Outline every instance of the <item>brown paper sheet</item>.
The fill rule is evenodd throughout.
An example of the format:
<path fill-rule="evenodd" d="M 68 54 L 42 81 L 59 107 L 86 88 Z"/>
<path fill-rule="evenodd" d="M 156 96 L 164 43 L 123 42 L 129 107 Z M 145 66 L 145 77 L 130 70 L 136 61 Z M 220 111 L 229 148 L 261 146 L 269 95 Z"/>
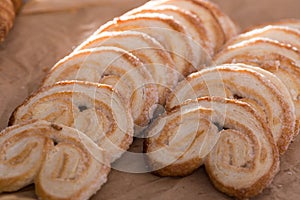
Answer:
<path fill-rule="evenodd" d="M 76 1 L 71 5 L 70 0 L 61 7 L 58 3 L 64 1 L 34 0 L 34 4 L 28 4 L 17 18 L 13 29 L 4 43 L 0 44 L 0 129 L 5 128 L 11 112 L 32 92 L 36 90 L 47 72 L 59 59 L 71 52 L 73 48 L 86 38 L 103 23 L 117 16 L 134 7 L 143 4 L 147 0 L 97 0 L 90 0 L 86 2 L 94 6 L 84 6 L 83 1 Z M 204 169 L 201 168 L 186 178 L 160 178 L 149 173 L 139 174 L 126 173 L 112 170 L 108 181 L 103 187 L 92 199 L 115 200 L 136 200 L 141 199 L 152 200 L 185 199 L 192 200 L 196 199 L 207 200 L 213 199 L 224 200 L 230 198 L 214 189 L 207 176 Z M 253 25 L 285 18 L 300 18 L 300 0 L 213 0 L 243 28 Z M 263 200 L 276 199 L 285 200 L 300 199 L 300 141 L 299 136 L 290 147 L 288 151 L 281 159 L 281 169 L 272 184 L 260 195 L 254 199 Z M 33 185 L 18 192 L 0 195 L 0 200 L 36 199 Z M 140 144 L 136 142 L 132 148 L 139 148 Z"/>

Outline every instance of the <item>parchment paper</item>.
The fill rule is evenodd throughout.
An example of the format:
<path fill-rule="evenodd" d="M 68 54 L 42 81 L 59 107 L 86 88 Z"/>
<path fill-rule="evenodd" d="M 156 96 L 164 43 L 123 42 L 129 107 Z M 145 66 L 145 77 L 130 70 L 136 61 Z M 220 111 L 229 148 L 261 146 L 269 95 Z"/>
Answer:
<path fill-rule="evenodd" d="M 71 52 L 73 48 L 85 39 L 102 24 L 116 16 L 120 15 L 130 9 L 138 6 L 146 2 L 146 0 L 89 0 L 85 1 L 57 0 L 34 0 L 24 7 L 17 19 L 14 27 L 4 43 L 0 44 L 0 129 L 5 128 L 11 112 L 32 92 L 36 90 L 47 72 L 59 59 Z M 162 178 L 149 174 L 131 174 L 112 170 L 108 181 L 103 187 L 92 199 L 115 200 L 135 200 L 139 199 L 154 200 L 184 199 L 189 200 L 211 200 L 216 199 L 220 200 L 231 199 L 213 188 L 203 168 L 201 168 L 186 178 Z M 300 18 L 300 0 L 213 0 L 243 28 L 253 25 L 285 18 Z M 271 185 L 260 195 L 254 199 L 265 200 L 272 199 L 289 200 L 300 199 L 300 138 L 298 137 L 290 147 L 288 151 L 281 159 L 281 170 Z M 16 193 L 0 194 L 0 200 L 35 199 L 34 186 L 30 186 Z M 136 141 L 131 149 L 140 149 L 140 142 Z"/>

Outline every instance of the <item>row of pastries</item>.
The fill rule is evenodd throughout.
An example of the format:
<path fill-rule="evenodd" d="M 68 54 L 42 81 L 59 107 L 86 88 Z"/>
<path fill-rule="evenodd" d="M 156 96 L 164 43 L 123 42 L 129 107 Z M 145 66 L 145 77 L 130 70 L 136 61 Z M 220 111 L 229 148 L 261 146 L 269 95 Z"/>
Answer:
<path fill-rule="evenodd" d="M 256 27 L 239 35 L 239 28 L 217 5 L 205 0 L 154 0 L 104 24 L 82 43 L 70 54 L 58 61 L 51 69 L 42 83 L 40 88 L 15 109 L 9 121 L 9 127 L 1 132 L 0 137 L 0 169 L 0 192 L 12 192 L 34 183 L 37 196 L 41 199 L 89 199 L 107 180 L 111 165 L 129 149 L 135 137 L 145 137 L 144 150 L 150 172 L 160 176 L 187 176 L 203 165 L 215 187 L 226 194 L 241 199 L 253 197 L 262 192 L 272 181 L 279 169 L 280 157 L 284 155 L 289 145 L 298 133 L 299 111 L 299 79 L 298 81 L 300 24 L 297 20 L 282 21 L 274 24 Z"/>

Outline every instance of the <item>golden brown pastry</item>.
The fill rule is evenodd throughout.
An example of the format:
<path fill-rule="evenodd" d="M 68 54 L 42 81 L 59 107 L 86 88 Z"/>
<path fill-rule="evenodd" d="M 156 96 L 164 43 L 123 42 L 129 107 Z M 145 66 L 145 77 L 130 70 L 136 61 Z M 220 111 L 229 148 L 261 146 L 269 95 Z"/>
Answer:
<path fill-rule="evenodd" d="M 292 99 L 283 83 L 275 77 L 269 79 L 272 75 L 265 75 L 270 72 L 259 73 L 263 70 L 257 70 L 253 67 L 240 64 L 233 64 L 229 65 L 222 65 L 206 69 L 192 74 L 185 80 L 179 83 L 172 94 L 168 98 L 166 106 L 169 110 L 189 99 L 195 99 L 199 97 L 210 96 L 216 96 L 237 99 L 248 103 L 255 108 L 260 113 L 262 118 L 265 119 L 271 130 L 275 141 L 279 149 L 279 152 L 283 154 L 287 149 L 290 143 L 296 134 L 295 132 L 296 124 L 295 108 Z"/>
<path fill-rule="evenodd" d="M 299 19 L 291 18 L 289 19 L 283 19 L 278 21 L 270 22 L 267 23 L 254 26 L 253 26 L 246 30 L 247 31 L 254 29 L 261 28 L 269 25 L 278 26 L 283 26 L 291 28 L 300 30 L 300 21 Z"/>
<path fill-rule="evenodd" d="M 53 84 L 58 81 L 67 80 L 81 80 L 93 82 L 97 82 L 105 84 L 109 84 L 121 94 L 130 110 L 136 126 L 140 126 L 143 127 L 147 125 L 152 117 L 158 101 L 157 89 L 151 76 L 141 61 L 131 53 L 122 49 L 115 47 L 98 47 L 100 48 L 95 48 L 78 51 L 66 57 L 58 62 L 50 71 L 43 84 L 45 86 Z"/>
<path fill-rule="evenodd" d="M 204 159 L 206 169 L 212 181 L 217 188 L 228 195 L 240 198 L 247 198 L 252 197 L 260 193 L 273 179 L 279 168 L 279 154 L 269 128 L 265 124 L 264 120 L 258 116 L 249 104 L 236 100 L 225 99 L 218 97 L 205 97 L 194 101 L 190 100 L 179 106 L 164 116 L 158 117 L 146 132 L 148 137 L 145 143 L 145 149 L 150 167 L 157 171 L 155 173 L 164 176 L 173 176 L 186 175 L 199 167 Z"/>
<path fill-rule="evenodd" d="M 250 198 L 257 195 L 270 184 L 279 169 L 279 155 L 270 130 L 263 121 L 249 105 L 235 100 L 222 100 L 218 98 L 205 98 L 198 100 L 198 105 L 210 109 L 214 111 L 213 119 L 221 119 L 221 127 L 219 134 L 220 136 L 216 145 L 206 158 L 205 163 L 205 168 L 211 180 L 216 188 L 230 196 L 242 199 Z"/>
<path fill-rule="evenodd" d="M 155 7 L 159 5 L 171 5 L 179 7 L 192 13 L 196 16 L 202 21 L 205 28 L 208 34 L 208 37 L 213 46 L 214 52 L 217 52 L 225 43 L 227 41 L 237 34 L 239 31 L 237 27 L 228 16 L 223 13 L 218 6 L 210 1 L 202 0 L 158 0 L 156 1 L 151 1 L 143 6 L 141 7 Z"/>
<path fill-rule="evenodd" d="M 154 113 L 157 107 L 157 103 L 164 104 L 168 92 L 173 89 L 179 74 L 181 79 L 190 73 L 202 69 L 204 65 L 210 63 L 210 56 L 217 52 L 228 40 L 237 34 L 237 29 L 233 22 L 214 4 L 205 0 L 158 0 L 153 1 L 110 22 L 101 27 L 71 54 L 58 62 L 51 70 L 44 82 L 42 88 L 16 109 L 11 119 L 12 124 L 27 122 L 27 124 L 10 127 L 0 134 L 0 170 L 0 191 L 13 191 L 33 182 L 35 183 L 37 196 L 42 199 L 87 199 L 100 188 L 106 180 L 109 169 L 109 163 L 119 158 L 129 147 L 133 139 L 134 125 L 144 127 L 155 120 L 145 132 L 148 137 L 144 146 L 150 168 L 162 176 L 185 176 L 204 164 L 214 186 L 226 194 L 239 198 L 248 198 L 259 194 L 272 180 L 279 168 L 279 152 L 283 153 L 294 136 L 297 128 L 293 102 L 290 96 L 295 88 L 300 88 L 297 81 L 293 79 L 299 74 L 288 75 L 288 80 L 292 80 L 292 89 L 288 90 L 279 79 L 263 69 L 238 65 L 207 69 L 189 76 L 185 82 L 180 83 L 167 105 L 168 111 L 154 120 Z M 290 46 L 297 43 L 297 34 L 282 32 L 282 28 L 270 32 L 252 33 L 256 37 L 264 37 L 274 39 L 290 45 L 281 44 L 271 40 L 270 49 L 283 50 L 283 45 L 300 54 Z M 286 54 L 279 54 L 279 65 L 271 65 L 279 68 L 280 62 L 287 62 L 291 69 L 288 73 L 296 72 L 296 55 L 292 55 L 291 62 L 282 59 Z M 205 84 L 198 82 L 199 74 L 209 78 Z M 276 75 L 285 82 L 285 68 Z M 29 122 L 33 119 L 42 119 L 50 121 L 41 121 Z M 221 96 L 199 98 L 206 95 Z M 275 51 L 269 54 L 272 59 Z M 220 75 L 222 82 L 217 81 Z M 264 41 L 269 39 L 255 39 Z M 104 149 L 99 148 L 95 143 Z"/>
<path fill-rule="evenodd" d="M 11 0 L 1 0 L 0 3 L 0 42 L 2 42 L 12 27 L 14 22 L 15 16 L 14 6 Z"/>
<path fill-rule="evenodd" d="M 12 124 L 16 124 L 34 119 L 40 119 L 50 121 L 50 122 L 63 124 L 77 129 L 84 133 L 107 152 L 113 162 L 123 154 L 129 147 L 132 142 L 133 130 L 133 122 L 129 111 L 120 95 L 113 90 L 110 86 L 85 82 L 68 81 L 70 82 L 61 82 L 49 87 L 42 88 L 34 94 L 26 101 L 16 109 L 11 118 L 10 123 Z"/>
<path fill-rule="evenodd" d="M 263 27 L 259 28 L 255 28 L 252 30 L 248 32 L 246 32 L 238 36 L 225 45 L 228 46 L 244 41 L 254 38 L 259 38 L 257 37 L 263 38 L 267 38 L 278 41 L 279 42 L 285 44 L 291 45 L 293 47 L 297 47 L 295 48 L 300 49 L 300 28 L 299 30 L 285 26 L 279 26 L 270 25 Z"/>
<path fill-rule="evenodd" d="M 213 46 L 211 42 L 209 41 L 207 32 L 205 28 L 201 19 L 192 13 L 179 7 L 170 5 L 157 5 L 157 6 L 150 7 L 152 6 L 146 7 L 148 6 L 141 7 L 128 12 L 126 15 L 130 15 L 146 13 L 158 13 L 170 16 L 177 20 L 181 25 L 185 27 L 189 37 L 192 39 L 192 43 L 194 51 L 198 52 L 199 55 L 203 54 L 207 54 L 207 56 L 212 56 L 213 54 Z M 198 58 L 198 62 L 197 60 L 196 65 L 201 65 L 203 61 L 203 59 L 201 59 L 201 56 L 197 56 Z"/>
<path fill-rule="evenodd" d="M 171 91 L 177 83 L 178 79 L 178 75 L 174 69 L 175 64 L 169 54 L 159 42 L 152 37 L 146 34 L 141 32 L 131 31 L 122 31 L 118 32 L 104 32 L 84 42 L 75 49 L 74 52 L 84 49 L 89 49 L 97 47 L 110 46 L 118 47 L 130 52 L 138 58 L 143 62 L 144 66 L 149 72 L 152 76 L 154 82 L 158 89 L 159 104 L 164 106 L 166 95 L 170 89 Z"/>
<path fill-rule="evenodd" d="M 218 54 L 214 57 L 214 61 L 217 65 L 225 63 L 243 63 L 259 67 L 271 72 L 275 75 L 286 85 L 294 102 L 296 111 L 296 115 L 298 120 L 300 119 L 300 99 L 299 101 L 300 93 L 300 67 L 300 54 L 298 50 L 288 45 L 283 44 L 273 40 L 265 38 L 254 38 L 229 46 L 225 48 Z"/>
<path fill-rule="evenodd" d="M 164 47 L 171 55 L 175 64 L 175 68 L 180 75 L 186 76 L 191 72 L 197 70 L 198 67 L 202 67 L 197 65 L 197 60 L 201 57 L 203 64 L 208 63 L 210 60 L 207 61 L 207 56 L 200 53 L 193 49 L 192 41 L 188 36 L 187 30 L 177 21 L 172 17 L 163 14 L 149 13 L 141 14 L 126 16 L 121 16 L 120 18 L 116 18 L 100 27 L 94 34 L 95 35 L 107 31 L 120 31 L 131 30 L 145 33 L 149 35 L 154 38 L 164 46 Z"/>
<path fill-rule="evenodd" d="M 37 196 L 41 199 L 74 199 L 78 200 L 90 198 L 93 194 L 97 192 L 106 181 L 110 169 L 109 160 L 103 150 L 96 145 L 93 141 L 80 131 L 69 127 L 44 121 L 33 121 L 26 124 L 11 126 L 2 131 L 0 135 L 0 150 L 1 154 L 0 159 L 0 192 L 9 191 L 15 191 L 34 182 Z"/>
<path fill-rule="evenodd" d="M 202 165 L 205 158 L 212 149 L 218 140 L 219 134 L 218 128 L 214 123 L 209 120 L 212 111 L 208 109 L 200 109 L 196 106 L 191 108 L 187 106 L 183 106 L 161 116 L 155 120 L 145 132 L 147 138 L 144 144 L 144 152 L 147 153 L 147 159 L 150 166 L 150 170 L 156 174 L 162 176 L 185 176 L 190 174 L 195 170 Z"/>

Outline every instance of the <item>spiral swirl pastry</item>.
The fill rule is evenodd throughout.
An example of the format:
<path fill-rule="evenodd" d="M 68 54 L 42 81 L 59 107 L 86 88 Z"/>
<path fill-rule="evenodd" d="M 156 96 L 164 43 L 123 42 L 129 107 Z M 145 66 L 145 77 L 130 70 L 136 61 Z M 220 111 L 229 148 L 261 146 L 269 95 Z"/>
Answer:
<path fill-rule="evenodd" d="M 115 47 L 98 47 L 100 48 L 95 48 L 79 51 L 66 57 L 58 62 L 50 71 L 44 82 L 44 86 L 50 85 L 63 80 L 81 80 L 106 84 L 110 84 L 120 93 L 131 110 L 131 112 L 136 126 L 146 126 L 152 117 L 158 101 L 157 89 L 151 76 L 140 60 L 132 54 L 122 49 Z"/>
<path fill-rule="evenodd" d="M 214 61 L 217 65 L 225 63 L 243 63 L 259 67 L 271 72 L 279 78 L 285 85 L 288 89 L 293 100 L 295 105 L 297 119 L 300 120 L 300 67 L 300 55 L 299 51 L 289 45 L 286 45 L 270 39 L 264 38 L 255 38 L 229 46 L 225 48 L 214 57 Z"/>
<path fill-rule="evenodd" d="M 200 109 L 197 107 L 190 108 L 186 107 L 181 107 L 161 116 L 154 121 L 146 131 L 146 136 L 147 138 L 144 143 L 144 152 L 147 153 L 147 159 L 152 171 L 156 174 L 162 176 L 185 176 L 191 174 L 192 172 L 203 164 L 204 159 L 217 142 L 219 136 L 218 131 L 218 127 L 210 121 L 208 116 L 211 116 L 211 110 L 207 109 Z"/>
<path fill-rule="evenodd" d="M 194 15 L 199 19 L 200 19 L 208 34 L 208 39 L 211 43 L 213 47 L 214 53 L 218 52 L 219 50 L 225 43 L 227 41 L 233 37 L 236 36 L 239 31 L 237 27 L 228 16 L 223 13 L 218 6 L 210 1 L 202 0 L 159 0 L 155 1 L 151 1 L 143 6 L 141 7 L 155 7 L 161 5 L 170 5 L 175 6 L 190 12 Z"/>
<path fill-rule="evenodd" d="M 0 135 L 0 168 L 0 192 L 9 191 L 15 191 L 34 182 L 37 196 L 41 199 L 77 199 L 75 200 L 87 199 L 93 195 L 107 180 L 107 176 L 110 170 L 109 164 L 109 160 L 102 149 L 97 146 L 93 141 L 84 134 L 77 130 L 69 127 L 44 121 L 33 121 L 26 124 L 11 126 L 2 131 Z"/>
<path fill-rule="evenodd" d="M 61 82 L 49 87 L 42 88 L 34 94 L 25 102 L 16 109 L 11 118 L 10 123 L 15 124 L 35 119 L 39 119 L 61 124 L 75 128 L 89 136 L 94 142 L 107 151 L 111 158 L 111 162 L 112 162 L 119 158 L 123 152 L 127 150 L 132 142 L 133 130 L 133 121 L 129 111 L 122 99 L 110 86 L 85 82 L 69 81 L 71 82 Z"/>
<path fill-rule="evenodd" d="M 73 51 L 75 52 L 84 49 L 89 49 L 104 46 L 112 46 L 120 48 L 130 52 L 137 57 L 142 61 L 144 65 L 152 76 L 153 80 L 156 85 L 158 89 L 159 104 L 164 106 L 166 95 L 170 89 L 171 91 L 177 83 L 177 74 L 174 69 L 175 64 L 169 54 L 159 42 L 150 36 L 141 32 L 131 31 L 123 31 L 121 32 L 104 32 L 84 42 L 78 47 Z"/>
<path fill-rule="evenodd" d="M 248 104 L 231 100 L 223 100 L 219 98 L 203 98 L 198 100 L 197 104 L 208 109 L 213 109 L 214 113 L 212 119 L 221 119 L 224 123 L 220 129 L 218 141 L 211 152 L 207 155 L 205 162 L 205 168 L 211 180 L 216 188 L 230 196 L 233 196 L 242 199 L 250 198 L 260 193 L 266 187 L 270 184 L 279 169 L 279 155 L 270 131 L 264 122 Z M 218 123 L 219 121 L 213 121 Z"/>
<path fill-rule="evenodd" d="M 197 70 L 197 67 L 202 67 L 197 65 L 198 58 L 203 58 L 201 63 L 203 64 L 211 62 L 207 59 L 207 55 L 201 54 L 201 52 L 197 52 L 197 49 L 194 50 L 195 45 L 193 45 L 193 41 L 188 37 L 188 33 L 185 27 L 178 22 L 173 17 L 162 14 L 152 13 L 146 13 L 144 14 L 139 14 L 135 15 L 123 16 L 116 18 L 100 27 L 94 34 L 95 35 L 107 31 L 122 31 L 131 30 L 145 33 L 156 39 L 170 54 L 175 64 L 176 62 L 175 68 L 179 74 L 185 76 L 192 72 Z"/>
<path fill-rule="evenodd" d="M 280 153 L 284 153 L 287 149 L 291 141 L 295 135 L 295 126 L 296 120 L 294 104 L 286 88 L 280 80 L 275 77 L 270 73 L 265 70 L 265 74 L 259 73 L 264 70 L 258 70 L 254 67 L 241 64 L 233 64 L 229 65 L 223 65 L 206 69 L 190 75 L 186 80 L 179 83 L 172 94 L 168 97 L 167 106 L 168 109 L 172 108 L 188 99 L 195 99 L 199 97 L 210 96 L 217 96 L 240 100 L 248 103 L 253 106 L 257 110 L 270 126 L 274 139 L 278 146 Z M 287 93 L 287 97 L 283 95 Z"/>
<path fill-rule="evenodd" d="M 274 26 L 271 25 L 260 28 L 255 28 L 252 30 L 248 32 L 242 34 L 238 36 L 225 45 L 228 46 L 254 38 L 266 38 L 278 41 L 278 42 L 296 47 L 298 49 L 300 49 L 300 30 L 299 30 L 285 26 Z"/>
<path fill-rule="evenodd" d="M 189 101 L 177 107 L 168 114 L 157 119 L 147 132 L 148 136 L 145 147 L 150 165 L 159 175 L 185 175 L 185 172 L 191 172 L 202 163 L 198 161 L 205 158 L 204 165 L 212 181 L 217 188 L 228 195 L 240 198 L 246 198 L 254 196 L 261 192 L 272 180 L 279 168 L 279 154 L 270 130 L 265 124 L 264 120 L 259 117 L 249 104 L 237 100 L 233 100 L 216 97 L 205 97 L 197 100 Z M 158 166 L 166 168 L 157 169 Z M 177 151 L 176 158 L 174 152 Z"/>
<path fill-rule="evenodd" d="M 185 27 L 187 32 L 189 36 L 192 40 L 192 45 L 194 45 L 193 49 L 198 52 L 202 52 L 200 53 L 206 55 L 211 56 L 213 55 L 213 46 L 211 42 L 209 41 L 207 32 L 205 28 L 201 19 L 192 13 L 179 7 L 170 5 L 158 5 L 151 7 L 146 5 L 139 8 L 133 9 L 133 10 L 126 13 L 126 15 L 130 15 L 148 13 L 157 13 L 162 14 L 173 17 L 178 22 Z M 198 57 L 198 60 L 196 64 L 201 65 L 202 63 L 201 57 Z"/>

